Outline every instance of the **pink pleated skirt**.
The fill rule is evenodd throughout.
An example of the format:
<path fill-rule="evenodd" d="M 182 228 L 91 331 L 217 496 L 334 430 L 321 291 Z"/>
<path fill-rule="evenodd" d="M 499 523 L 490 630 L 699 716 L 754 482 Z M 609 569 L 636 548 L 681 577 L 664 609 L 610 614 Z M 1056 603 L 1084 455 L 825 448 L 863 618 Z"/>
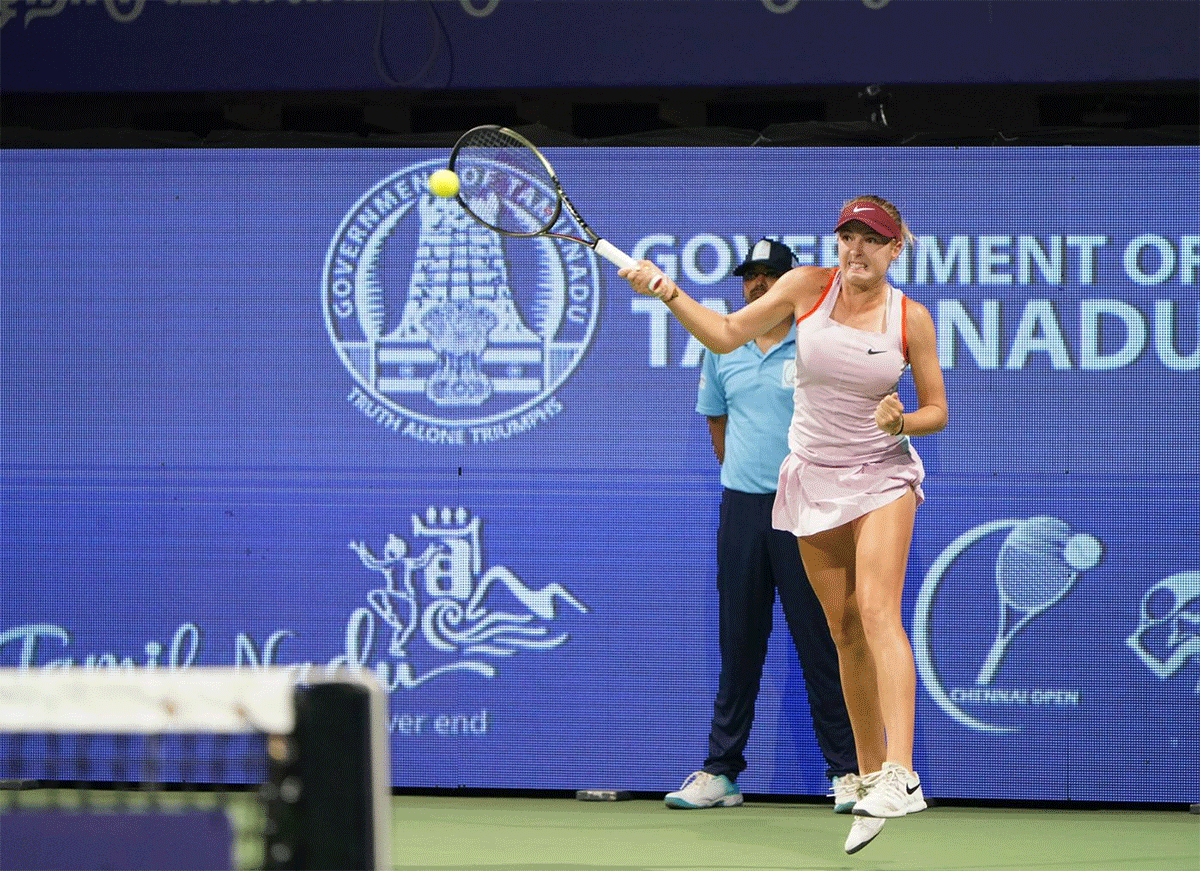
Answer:
<path fill-rule="evenodd" d="M 863 465 L 840 467 L 821 466 L 804 460 L 792 451 L 781 465 L 772 516 L 773 527 L 802 537 L 837 527 L 898 499 L 910 489 L 915 493 L 918 506 L 925 500 L 921 484 L 924 477 L 923 463 L 914 450 L 906 454 Z"/>

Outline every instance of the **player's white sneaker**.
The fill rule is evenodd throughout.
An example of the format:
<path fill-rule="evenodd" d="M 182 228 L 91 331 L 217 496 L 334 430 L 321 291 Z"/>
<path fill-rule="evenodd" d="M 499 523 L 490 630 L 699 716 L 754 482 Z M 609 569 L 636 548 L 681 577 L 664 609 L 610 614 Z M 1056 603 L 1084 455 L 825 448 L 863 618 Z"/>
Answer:
<path fill-rule="evenodd" d="M 832 778 L 832 795 L 834 799 L 834 813 L 847 814 L 851 813 L 856 802 L 866 794 L 863 788 L 862 778 L 856 773 L 849 773 Z"/>
<path fill-rule="evenodd" d="M 864 847 L 874 839 L 886 822 L 886 819 L 860 816 L 856 816 L 850 830 L 845 843 L 845 853 L 852 854 Z"/>
<path fill-rule="evenodd" d="M 725 775 L 716 775 L 703 771 L 695 771 L 687 777 L 679 790 L 666 795 L 665 800 L 666 807 L 678 809 L 699 809 L 717 806 L 735 806 L 743 803 L 743 797 L 737 785 Z"/>
<path fill-rule="evenodd" d="M 921 811 L 927 808 L 918 775 L 905 767 L 885 761 L 881 770 L 862 778 L 867 794 L 856 802 L 852 811 L 857 816 L 880 818 L 894 818 Z"/>

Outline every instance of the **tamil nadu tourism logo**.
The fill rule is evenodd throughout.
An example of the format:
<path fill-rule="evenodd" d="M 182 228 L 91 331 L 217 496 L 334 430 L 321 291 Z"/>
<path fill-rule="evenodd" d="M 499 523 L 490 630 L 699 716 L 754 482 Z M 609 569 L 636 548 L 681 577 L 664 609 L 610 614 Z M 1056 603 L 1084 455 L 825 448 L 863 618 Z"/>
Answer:
<path fill-rule="evenodd" d="M 455 201 L 429 195 L 424 180 L 442 162 L 428 161 L 406 167 L 368 190 L 345 216 L 330 244 L 322 276 L 323 306 L 330 339 L 355 382 L 347 401 L 381 425 L 424 442 L 458 445 L 487 443 L 525 432 L 563 410 L 554 392 L 572 374 L 589 347 L 598 319 L 600 294 L 598 265 L 593 251 L 575 243 L 545 238 L 507 240 L 471 219 Z M 462 177 L 462 197 L 482 196 L 476 177 Z M 541 191 L 543 185 L 531 177 L 528 183 Z M 544 199 L 532 196 L 531 209 Z"/>

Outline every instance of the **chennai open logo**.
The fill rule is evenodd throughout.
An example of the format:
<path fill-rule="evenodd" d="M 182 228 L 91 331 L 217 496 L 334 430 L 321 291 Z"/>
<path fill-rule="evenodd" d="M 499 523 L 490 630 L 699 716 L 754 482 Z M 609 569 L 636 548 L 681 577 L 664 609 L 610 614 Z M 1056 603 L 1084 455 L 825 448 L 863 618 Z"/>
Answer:
<path fill-rule="evenodd" d="M 598 265 L 593 251 L 577 244 L 548 238 L 507 240 L 471 219 L 456 201 L 429 195 L 424 182 L 441 162 L 427 161 L 409 166 L 377 183 L 347 212 L 329 246 L 322 275 L 323 310 L 329 335 L 346 369 L 355 380 L 347 401 L 379 424 L 424 442 L 456 445 L 488 443 L 524 432 L 563 410 L 555 393 L 580 363 L 591 342 L 598 321 L 600 294 Z M 487 198 L 478 178 L 463 174 L 461 196 L 473 202 Z M 531 213 L 555 194 L 529 177 Z"/>
<path fill-rule="evenodd" d="M 1101 540 L 1086 532 L 1079 532 L 1060 519 L 1047 516 L 992 521 L 974 527 L 953 540 L 930 566 L 916 600 L 911 638 L 917 673 L 927 693 L 945 714 L 966 727 L 980 732 L 1003 733 L 1019 732 L 1035 713 L 1078 708 L 1083 700 L 1078 688 L 1050 683 L 1069 656 L 1065 650 L 1028 659 L 1028 633 L 1068 596 L 1083 574 L 1099 565 L 1105 552 Z"/>

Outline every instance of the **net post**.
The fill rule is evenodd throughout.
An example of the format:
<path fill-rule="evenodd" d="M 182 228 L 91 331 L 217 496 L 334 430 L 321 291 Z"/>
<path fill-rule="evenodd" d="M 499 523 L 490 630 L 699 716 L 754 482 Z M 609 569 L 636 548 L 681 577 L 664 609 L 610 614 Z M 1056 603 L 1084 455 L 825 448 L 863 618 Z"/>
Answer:
<path fill-rule="evenodd" d="M 269 831 L 265 869 L 307 871 L 334 868 L 350 871 L 374 871 L 391 868 L 391 776 L 386 729 L 387 696 L 371 674 L 344 671 L 324 680 L 295 688 L 295 727 L 290 737 L 272 743 L 272 793 L 268 805 Z"/>

